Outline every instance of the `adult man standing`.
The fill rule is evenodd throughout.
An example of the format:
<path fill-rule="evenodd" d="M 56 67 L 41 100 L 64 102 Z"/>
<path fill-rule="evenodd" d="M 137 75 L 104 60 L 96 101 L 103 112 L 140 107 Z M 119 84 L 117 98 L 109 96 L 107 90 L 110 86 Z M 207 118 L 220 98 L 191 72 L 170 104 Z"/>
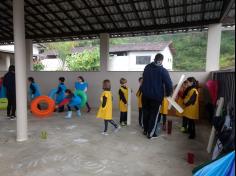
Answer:
<path fill-rule="evenodd" d="M 6 89 L 6 93 L 8 101 L 7 114 L 8 117 L 12 120 L 14 120 L 16 117 L 15 113 L 16 111 L 16 92 L 15 75 L 15 67 L 14 65 L 10 65 L 8 73 L 4 76 L 3 83 L 3 84 Z"/>
<path fill-rule="evenodd" d="M 169 96 L 172 94 L 173 88 L 172 82 L 168 72 L 162 65 L 164 58 L 165 57 L 161 54 L 157 54 L 153 63 L 150 64 L 145 67 L 143 75 L 143 83 L 141 88 L 143 95 L 142 101 L 143 105 L 144 128 L 144 135 L 148 135 L 146 136 L 150 139 L 152 139 L 153 137 L 157 137 L 155 133 L 157 126 L 160 107 L 163 100 L 164 96 Z"/>

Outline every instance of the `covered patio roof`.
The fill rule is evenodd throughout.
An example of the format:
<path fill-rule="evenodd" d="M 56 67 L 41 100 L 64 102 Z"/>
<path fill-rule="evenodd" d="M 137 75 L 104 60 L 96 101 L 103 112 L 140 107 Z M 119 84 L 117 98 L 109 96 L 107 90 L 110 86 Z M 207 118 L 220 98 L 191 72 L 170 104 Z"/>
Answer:
<path fill-rule="evenodd" d="M 198 30 L 205 30 L 209 24 L 218 23 L 222 23 L 225 25 L 230 25 L 235 24 L 235 4 L 234 0 L 25 0 L 25 14 L 26 38 L 31 39 L 35 42 L 45 42 L 67 40 L 98 38 L 100 33 L 109 33 L 111 37 L 117 37 L 143 35 L 160 34 Z M 12 0 L 2 0 L 0 3 L 0 44 L 11 43 L 13 40 L 13 17 Z"/>

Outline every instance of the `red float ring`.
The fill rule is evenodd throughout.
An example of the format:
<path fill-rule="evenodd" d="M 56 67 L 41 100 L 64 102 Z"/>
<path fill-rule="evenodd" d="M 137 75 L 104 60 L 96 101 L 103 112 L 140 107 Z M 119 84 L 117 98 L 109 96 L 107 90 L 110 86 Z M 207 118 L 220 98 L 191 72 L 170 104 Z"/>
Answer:
<path fill-rule="evenodd" d="M 51 116 L 49 115 L 52 115 L 55 109 L 55 101 L 49 97 L 47 96 L 40 96 L 36 98 L 31 102 L 31 110 L 34 115 L 39 118 L 46 118 Z M 38 107 L 39 104 L 43 102 L 46 103 L 47 103 L 48 107 L 46 110 L 40 110 Z"/>

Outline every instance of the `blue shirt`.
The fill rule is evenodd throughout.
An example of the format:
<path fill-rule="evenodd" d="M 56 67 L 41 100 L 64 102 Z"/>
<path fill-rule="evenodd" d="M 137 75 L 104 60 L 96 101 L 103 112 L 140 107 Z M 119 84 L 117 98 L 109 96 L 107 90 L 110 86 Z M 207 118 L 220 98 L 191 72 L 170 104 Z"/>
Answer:
<path fill-rule="evenodd" d="M 84 82 L 79 83 L 81 82 L 76 82 L 75 85 L 75 89 L 78 90 L 85 91 L 86 88 L 88 88 L 88 83 Z"/>

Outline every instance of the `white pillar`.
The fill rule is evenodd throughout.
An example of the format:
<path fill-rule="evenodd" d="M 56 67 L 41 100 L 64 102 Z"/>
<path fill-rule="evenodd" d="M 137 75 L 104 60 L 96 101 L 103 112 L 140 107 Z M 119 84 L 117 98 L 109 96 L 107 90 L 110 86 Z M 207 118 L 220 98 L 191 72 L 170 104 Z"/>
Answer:
<path fill-rule="evenodd" d="M 220 56 L 221 38 L 222 28 L 222 24 L 211 24 L 213 25 L 209 25 L 208 34 L 207 54 L 206 66 L 206 70 L 207 72 L 216 71 L 220 69 Z"/>
<path fill-rule="evenodd" d="M 25 45 L 26 47 L 25 36 L 25 30 L 24 9 L 24 0 L 13 0 L 13 17 L 14 33 L 15 55 L 16 78 L 16 91 L 17 119 L 17 141 L 22 142 L 22 141 L 26 141 L 28 139 L 27 132 L 27 100 L 26 71 L 26 50 Z"/>
<path fill-rule="evenodd" d="M 26 53 L 27 67 L 27 72 L 33 71 L 33 60 L 32 62 L 33 58 L 33 43 L 31 39 L 27 39 L 26 42 Z"/>
<path fill-rule="evenodd" d="M 106 67 L 108 67 L 109 51 L 109 34 L 100 34 L 100 55 L 101 63 L 100 61 L 101 65 L 101 71 L 102 71 L 106 72 L 108 68 Z"/>
<path fill-rule="evenodd" d="M 11 64 L 11 58 L 10 54 L 7 54 L 5 59 L 6 61 L 5 60 L 6 64 L 6 70 L 8 70 L 8 69 Z"/>

